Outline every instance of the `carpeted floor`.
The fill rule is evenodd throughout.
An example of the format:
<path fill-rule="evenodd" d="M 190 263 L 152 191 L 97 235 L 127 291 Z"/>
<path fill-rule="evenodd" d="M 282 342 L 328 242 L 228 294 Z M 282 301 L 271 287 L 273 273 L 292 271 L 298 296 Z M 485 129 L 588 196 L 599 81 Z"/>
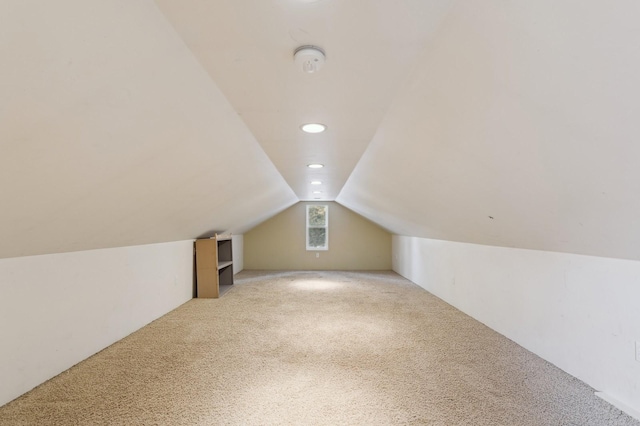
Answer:
<path fill-rule="evenodd" d="M 399 424 L 460 425 L 636 425 L 640 424 L 593 395 L 594 390 L 393 273 L 321 272 L 244 272 L 236 276 L 236 285 L 218 300 L 195 299 L 5 406 L 0 408 L 0 425 L 275 425 L 279 424 L 320 425 L 392 425 Z"/>

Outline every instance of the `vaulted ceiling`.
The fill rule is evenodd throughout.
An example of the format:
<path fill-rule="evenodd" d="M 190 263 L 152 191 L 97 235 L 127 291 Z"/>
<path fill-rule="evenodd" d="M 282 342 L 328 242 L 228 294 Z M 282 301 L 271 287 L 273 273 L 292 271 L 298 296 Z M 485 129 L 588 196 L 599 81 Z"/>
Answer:
<path fill-rule="evenodd" d="M 277 0 L 269 1 L 245 0 L 222 1 L 182 0 L 156 0 L 157 4 L 206 71 L 217 84 L 283 176 L 300 199 L 335 199 L 374 135 L 393 99 L 428 40 L 438 27 L 450 5 L 451 0 L 372 1 L 368 0 L 332 1 Z M 294 49 L 304 45 L 316 45 L 327 53 L 327 63 L 318 73 L 306 74 L 293 61 Z M 326 133 L 310 135 L 301 131 L 300 125 L 319 122 L 328 126 Z M 325 164 L 322 171 L 310 171 L 305 166 L 310 163 Z M 310 181 L 316 179 L 323 181 L 320 188 L 311 186 Z M 313 190 L 320 190 L 322 194 L 314 195 Z"/>
<path fill-rule="evenodd" d="M 640 6 L 633 0 L 596 1 L 468 2 L 449 0 L 185 0 L 33 1 L 11 0 L 0 3 L 0 226 L 0 258 L 188 239 L 219 231 L 243 232 L 301 199 L 335 200 L 395 233 L 466 242 L 640 259 L 640 178 L 639 157 L 640 41 Z M 294 48 L 308 44 L 320 46 L 327 52 L 327 63 L 319 73 L 305 74 L 292 62 Z M 301 123 L 324 122 L 329 130 L 312 136 L 301 132 Z M 322 170 L 308 170 L 308 163 L 324 163 Z M 320 195 L 309 182 L 321 179 Z"/>

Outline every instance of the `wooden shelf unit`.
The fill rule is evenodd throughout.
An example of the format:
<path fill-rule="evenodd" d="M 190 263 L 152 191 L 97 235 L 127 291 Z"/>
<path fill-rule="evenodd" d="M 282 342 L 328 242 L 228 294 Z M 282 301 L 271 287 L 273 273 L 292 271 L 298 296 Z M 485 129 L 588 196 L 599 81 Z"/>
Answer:
<path fill-rule="evenodd" d="M 195 240 L 196 264 L 196 276 L 197 298 L 218 298 L 220 295 L 220 286 L 227 286 L 233 284 L 232 239 L 230 235 L 220 235 L 216 234 L 213 238 L 199 239 Z"/>

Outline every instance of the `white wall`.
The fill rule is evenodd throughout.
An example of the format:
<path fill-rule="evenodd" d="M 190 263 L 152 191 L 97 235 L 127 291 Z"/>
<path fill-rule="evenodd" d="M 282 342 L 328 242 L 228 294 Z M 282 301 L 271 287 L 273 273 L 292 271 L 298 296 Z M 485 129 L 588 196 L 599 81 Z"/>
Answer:
<path fill-rule="evenodd" d="M 397 272 L 464 312 L 595 388 L 636 409 L 640 409 L 640 363 L 635 360 L 635 340 L 640 341 L 640 262 L 561 253 L 508 248 L 442 241 L 415 237 L 393 236 L 393 269 Z"/>
<path fill-rule="evenodd" d="M 193 268 L 193 241 L 179 242 L 5 259 L 0 260 L 0 406 L 129 334 L 192 298 Z"/>
<path fill-rule="evenodd" d="M 637 163 L 640 156 L 640 120 L 630 118 L 640 116 L 640 57 L 638 53 L 640 4 L 637 0 L 529 1 L 488 1 L 457 1 L 392 104 L 367 149 L 336 201 L 397 234 L 460 242 L 640 260 L 640 196 L 640 168 Z"/>
<path fill-rule="evenodd" d="M 17 1 L 2 2 L 0 16 L 0 55 L 4 64 L 0 89 L 0 193 L 3 197 L 0 212 L 0 258 L 7 258 L 178 241 L 222 231 L 239 233 L 297 202 L 297 198 L 231 104 L 152 0 L 120 0 L 94 1 L 63 0 L 35 5 Z"/>
<path fill-rule="evenodd" d="M 233 271 L 234 275 L 240 272 L 244 269 L 244 237 L 241 233 L 240 235 L 232 235 L 232 243 Z"/>

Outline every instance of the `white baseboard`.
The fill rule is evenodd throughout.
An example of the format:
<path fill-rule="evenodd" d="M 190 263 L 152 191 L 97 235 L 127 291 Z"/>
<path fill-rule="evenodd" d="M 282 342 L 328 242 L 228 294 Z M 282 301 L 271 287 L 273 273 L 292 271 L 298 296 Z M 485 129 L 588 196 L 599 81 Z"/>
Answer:
<path fill-rule="evenodd" d="M 633 408 L 602 392 L 595 392 L 595 395 L 599 397 L 614 406 L 627 414 L 635 419 L 640 421 L 640 411 Z"/>

